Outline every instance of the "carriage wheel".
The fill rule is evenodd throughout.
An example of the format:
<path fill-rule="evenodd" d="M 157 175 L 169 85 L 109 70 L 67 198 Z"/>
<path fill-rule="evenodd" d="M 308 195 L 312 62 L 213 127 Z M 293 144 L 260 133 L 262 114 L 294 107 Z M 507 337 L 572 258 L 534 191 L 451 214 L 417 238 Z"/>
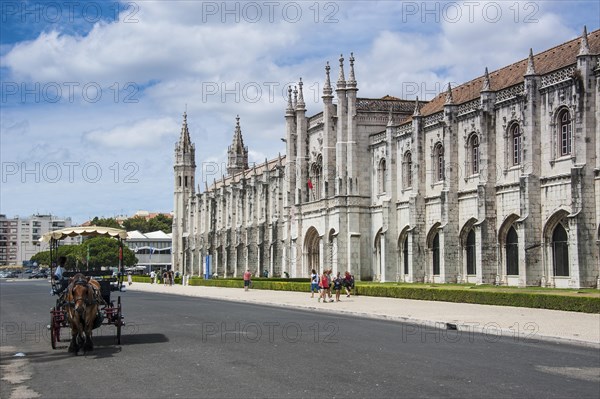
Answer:
<path fill-rule="evenodd" d="M 60 326 L 57 326 L 57 325 L 53 311 L 56 309 L 54 307 L 51 312 L 50 331 L 51 339 L 51 343 L 52 349 L 56 349 L 59 338 L 60 330 Z"/>
<path fill-rule="evenodd" d="M 117 344 L 120 345 L 121 343 L 121 328 L 123 323 L 122 323 L 121 302 L 121 298 L 119 295 L 117 302 L 116 324 L 116 330 L 117 328 L 116 336 Z"/>

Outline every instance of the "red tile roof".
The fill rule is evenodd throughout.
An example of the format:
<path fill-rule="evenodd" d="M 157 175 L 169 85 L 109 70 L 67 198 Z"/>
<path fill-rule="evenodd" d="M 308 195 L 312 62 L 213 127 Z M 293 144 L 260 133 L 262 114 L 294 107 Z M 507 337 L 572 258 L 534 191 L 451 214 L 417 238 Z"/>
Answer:
<path fill-rule="evenodd" d="M 569 41 L 533 56 L 536 75 L 544 75 L 576 63 L 576 58 L 580 49 L 581 37 Z M 510 87 L 523 82 L 527 67 L 528 57 L 519 61 L 495 71 L 489 73 L 491 86 L 491 90 L 496 91 Z M 483 75 L 452 89 L 452 93 L 454 104 L 461 104 L 475 99 L 479 97 L 483 82 Z M 423 105 L 421 111 L 422 116 L 434 114 L 442 110 L 445 103 L 446 95 L 446 90 L 437 96 L 427 104 Z M 588 42 L 590 50 L 590 54 L 600 54 L 600 29 L 588 34 Z"/>

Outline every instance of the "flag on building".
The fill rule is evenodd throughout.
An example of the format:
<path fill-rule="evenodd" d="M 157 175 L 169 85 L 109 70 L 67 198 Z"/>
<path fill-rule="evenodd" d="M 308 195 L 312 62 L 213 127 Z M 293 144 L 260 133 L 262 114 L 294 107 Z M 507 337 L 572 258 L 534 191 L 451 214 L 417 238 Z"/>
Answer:
<path fill-rule="evenodd" d="M 308 179 L 307 184 L 308 184 L 308 188 L 311 190 L 313 189 L 313 185 L 310 179 Z"/>

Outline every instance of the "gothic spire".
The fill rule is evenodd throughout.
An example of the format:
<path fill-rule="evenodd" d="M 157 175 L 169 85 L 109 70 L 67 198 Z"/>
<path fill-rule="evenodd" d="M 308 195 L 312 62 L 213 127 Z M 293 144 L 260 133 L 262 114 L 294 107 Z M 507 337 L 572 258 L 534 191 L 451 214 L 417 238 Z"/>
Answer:
<path fill-rule="evenodd" d="M 229 175 L 233 175 L 248 168 L 248 148 L 244 146 L 240 123 L 240 118 L 238 114 L 236 117 L 236 125 L 232 145 L 228 149 L 228 159 L 227 172 Z"/>
<path fill-rule="evenodd" d="M 351 55 L 349 59 L 350 65 L 350 72 L 349 77 L 347 82 L 347 86 L 352 88 L 356 87 L 357 82 L 356 82 L 354 70 L 354 62 L 355 60 L 352 52 Z"/>
<path fill-rule="evenodd" d="M 452 93 L 451 85 L 452 84 L 448 83 L 448 88 L 447 88 L 445 104 L 451 105 L 454 103 Z"/>
<path fill-rule="evenodd" d="M 581 38 L 579 56 L 585 55 L 589 55 L 590 54 L 590 50 L 588 42 L 587 33 L 587 27 L 584 25 L 583 33 Z"/>
<path fill-rule="evenodd" d="M 339 89 L 343 89 L 346 87 L 345 76 L 344 77 L 343 60 L 344 62 L 343 54 L 341 54 L 339 59 L 340 65 L 340 69 L 337 84 L 337 88 Z"/>
<path fill-rule="evenodd" d="M 188 128 L 187 119 L 187 113 L 185 110 L 183 116 L 183 121 L 181 131 L 179 142 L 179 147 L 183 149 L 186 153 L 188 150 L 191 146 L 191 141 Z"/>
<path fill-rule="evenodd" d="M 330 68 L 328 60 L 325 67 L 326 75 L 326 79 L 325 84 L 323 90 L 323 95 L 326 96 L 330 96 L 332 95 L 332 91 L 330 79 Z"/>
<path fill-rule="evenodd" d="M 293 101 L 292 105 L 295 110 L 297 106 L 297 99 L 298 93 L 297 86 L 294 86 L 293 94 Z"/>
<path fill-rule="evenodd" d="M 287 106 L 286 113 L 289 114 L 293 113 L 294 107 L 293 109 L 292 100 L 292 90 L 291 86 L 288 86 L 288 101 Z"/>
<path fill-rule="evenodd" d="M 487 66 L 485 69 L 484 78 L 481 90 L 481 92 L 486 92 L 491 90 L 491 83 L 488 71 L 488 70 Z"/>
<path fill-rule="evenodd" d="M 418 97 L 417 95 L 415 103 L 415 107 L 414 111 L 413 116 L 420 116 L 420 106 Z"/>
<path fill-rule="evenodd" d="M 300 76 L 298 85 L 299 87 L 298 94 L 297 109 L 303 109 L 305 108 L 305 104 L 303 94 L 303 84 L 302 79 Z"/>
<path fill-rule="evenodd" d="M 393 109 L 393 105 L 390 105 L 389 111 L 388 120 L 387 126 L 393 126 L 394 122 L 393 121 L 393 112 L 392 114 Z"/>
<path fill-rule="evenodd" d="M 525 76 L 536 75 L 534 61 L 533 53 L 532 48 L 530 48 L 529 57 L 528 55 L 527 69 L 525 75 Z"/>

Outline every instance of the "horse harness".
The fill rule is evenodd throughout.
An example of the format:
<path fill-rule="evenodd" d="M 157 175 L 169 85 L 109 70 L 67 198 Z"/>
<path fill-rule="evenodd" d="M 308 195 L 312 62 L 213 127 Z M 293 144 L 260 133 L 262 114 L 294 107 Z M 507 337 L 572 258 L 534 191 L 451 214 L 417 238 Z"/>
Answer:
<path fill-rule="evenodd" d="M 74 308 L 76 304 L 81 301 L 86 305 L 103 304 L 105 305 L 106 303 L 99 294 L 97 288 L 91 284 L 87 280 L 79 279 L 68 286 L 67 290 L 70 294 L 72 301 L 67 300 L 67 296 L 63 299 L 63 303 L 65 306 Z M 92 297 L 94 298 L 91 302 L 87 297 L 79 296 L 76 297 L 74 290 L 75 286 L 84 286 L 88 289 L 92 289 L 93 293 Z"/>

